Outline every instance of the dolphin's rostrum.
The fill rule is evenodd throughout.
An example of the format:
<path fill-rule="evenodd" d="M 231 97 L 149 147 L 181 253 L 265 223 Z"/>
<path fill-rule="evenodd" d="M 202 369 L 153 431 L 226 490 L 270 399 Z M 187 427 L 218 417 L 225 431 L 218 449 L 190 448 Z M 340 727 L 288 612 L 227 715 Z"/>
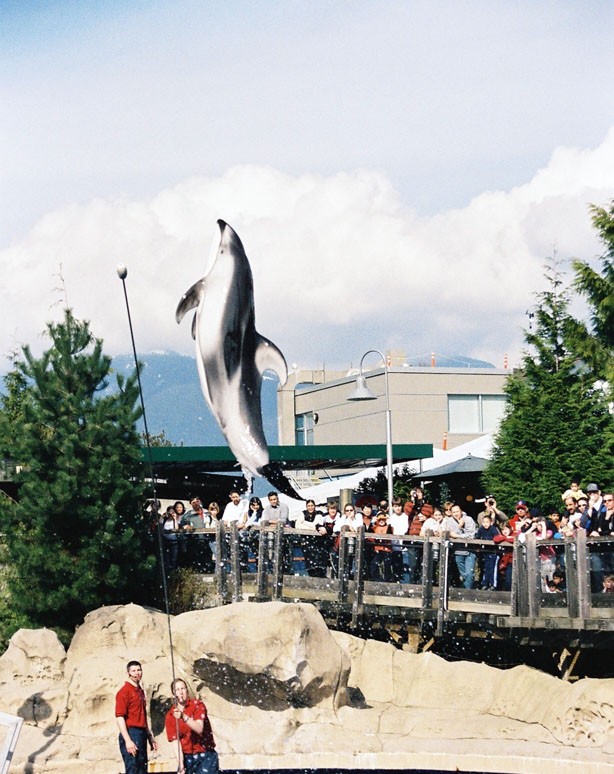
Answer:
<path fill-rule="evenodd" d="M 189 310 L 196 309 L 192 325 L 192 335 L 196 342 L 196 356 L 202 392 L 233 453 L 244 470 L 263 476 L 280 491 L 295 498 L 300 499 L 278 464 L 269 462 L 269 452 L 262 425 L 261 400 L 261 386 L 264 370 L 274 371 L 283 385 L 287 379 L 287 365 L 283 355 L 277 346 L 256 331 L 251 268 L 240 239 L 232 227 L 222 220 L 218 220 L 221 236 L 216 256 L 208 272 L 184 294 L 175 312 L 178 324 Z"/>

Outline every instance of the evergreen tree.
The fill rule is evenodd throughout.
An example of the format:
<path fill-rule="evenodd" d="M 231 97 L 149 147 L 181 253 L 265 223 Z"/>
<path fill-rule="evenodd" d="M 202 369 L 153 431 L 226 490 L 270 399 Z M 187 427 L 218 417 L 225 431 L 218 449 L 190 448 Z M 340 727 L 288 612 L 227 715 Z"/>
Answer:
<path fill-rule="evenodd" d="M 388 496 L 388 479 L 386 471 L 383 467 L 377 473 L 375 477 L 367 478 L 363 479 L 357 486 L 356 491 L 361 494 L 371 494 L 379 500 L 386 500 Z M 413 478 L 415 477 L 416 471 L 411 468 L 407 464 L 402 467 L 393 468 L 393 496 L 405 499 L 409 499 L 409 491 L 414 488 Z"/>
<path fill-rule="evenodd" d="M 46 326 L 53 345 L 37 360 L 27 345 L 14 360 L 0 414 L 0 443 L 3 457 L 9 457 L 22 467 L 19 477 L 19 502 L 5 507 L 3 517 L 7 552 L 11 570 L 8 581 L 13 611 L 37 626 L 51 626 L 70 632 L 88 611 L 103 604 L 142 600 L 153 579 L 153 547 L 141 509 L 143 494 L 139 439 L 135 424 L 140 414 L 136 377 L 117 376 L 118 392 L 103 395 L 112 362 L 102 351 L 102 342 L 91 335 L 88 323 L 76 319 L 67 309 L 62 322 Z"/>
<path fill-rule="evenodd" d="M 605 395 L 588 373 L 578 373 L 577 360 L 567 336 L 569 330 L 568 293 L 563 290 L 559 262 L 554 259 L 547 264 L 545 275 L 549 286 L 545 292 L 538 294 L 538 304 L 535 310 L 535 329 L 526 333 L 524 338 L 534 352 L 525 352 L 521 369 L 513 373 L 506 382 L 505 391 L 508 398 L 506 413 L 496 437 L 493 457 L 483 476 L 485 489 L 494 493 L 505 509 L 513 510 L 515 500 L 522 499 L 538 507 L 562 506 L 561 495 L 574 475 L 580 475 L 585 483 L 591 480 L 610 484 L 614 435 L 613 418 L 609 411 Z"/>
<path fill-rule="evenodd" d="M 589 367 L 597 378 L 608 382 L 611 396 L 614 389 L 614 199 L 608 209 L 595 206 L 591 207 L 593 223 L 605 247 L 605 251 L 601 258 L 601 273 L 594 270 L 587 262 L 576 260 L 572 263 L 575 274 L 574 287 L 578 293 L 586 299 L 590 316 L 590 328 L 583 322 L 573 320 L 570 327 L 570 335 L 573 345 L 579 356 Z"/>

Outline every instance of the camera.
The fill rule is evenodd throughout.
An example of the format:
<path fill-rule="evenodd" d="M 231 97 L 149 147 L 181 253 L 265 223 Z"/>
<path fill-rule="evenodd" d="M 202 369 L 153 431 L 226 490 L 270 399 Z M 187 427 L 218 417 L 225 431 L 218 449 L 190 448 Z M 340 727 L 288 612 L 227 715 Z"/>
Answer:
<path fill-rule="evenodd" d="M 495 502 L 496 501 L 492 498 L 489 498 L 487 501 L 488 505 L 493 506 L 494 506 Z"/>

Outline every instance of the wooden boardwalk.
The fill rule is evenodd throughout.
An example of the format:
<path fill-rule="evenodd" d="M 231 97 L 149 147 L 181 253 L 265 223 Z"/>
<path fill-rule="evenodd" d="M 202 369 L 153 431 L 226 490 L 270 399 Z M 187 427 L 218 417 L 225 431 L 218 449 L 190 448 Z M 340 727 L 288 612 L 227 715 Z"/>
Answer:
<path fill-rule="evenodd" d="M 197 530 L 195 535 L 215 541 L 215 572 L 202 578 L 209 585 L 211 604 L 221 605 L 246 599 L 256 602 L 275 600 L 313 602 L 327 619 L 349 631 L 364 631 L 377 625 L 403 631 L 406 638 L 424 649 L 435 639 L 449 636 L 511 640 L 519 644 L 551 647 L 555 650 L 573 652 L 583 648 L 614 649 L 614 594 L 599 593 L 601 578 L 614 564 L 614 538 L 588 538 L 582 530 L 575 539 L 537 542 L 534 533 L 504 549 L 488 541 L 461 541 L 445 537 L 377 536 L 376 542 L 400 543 L 419 555 L 422 564 L 419 584 L 374 582 L 366 579 L 365 552 L 376 538 L 371 534 L 342 532 L 338 550 L 338 569 L 334 577 L 312 577 L 302 574 L 301 549 L 307 541 L 324 540 L 309 532 L 287 529 L 281 525 L 258 527 L 252 534 L 251 572 L 246 571 L 246 545 L 235 525 L 228 529 L 219 521 L 215 530 Z M 454 551 L 471 550 L 479 558 L 487 553 L 513 551 L 511 591 L 466 589 L 454 585 Z M 555 546 L 558 562 L 565 565 L 567 588 L 565 593 L 543 593 L 542 586 L 540 548 Z"/>

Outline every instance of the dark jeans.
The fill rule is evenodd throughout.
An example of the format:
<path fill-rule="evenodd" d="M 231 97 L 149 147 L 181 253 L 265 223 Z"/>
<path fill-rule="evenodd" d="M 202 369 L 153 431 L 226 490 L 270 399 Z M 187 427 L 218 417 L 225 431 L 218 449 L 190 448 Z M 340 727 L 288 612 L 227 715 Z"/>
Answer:
<path fill-rule="evenodd" d="M 218 774 L 219 770 L 218 753 L 214 750 L 206 752 L 192 755 L 184 754 L 184 761 L 186 774 Z"/>
<path fill-rule="evenodd" d="M 314 535 L 304 536 L 302 543 L 303 554 L 308 575 L 312 577 L 325 577 L 328 560 L 328 546 L 329 542 L 327 537 L 314 532 Z"/>
<path fill-rule="evenodd" d="M 177 534 L 172 534 L 170 535 L 163 535 L 163 551 L 164 565 L 167 572 L 172 572 L 178 567 L 179 547 L 179 540 Z"/>
<path fill-rule="evenodd" d="M 383 551 L 374 551 L 370 566 L 370 576 L 372 581 L 387 582 L 391 582 L 393 579 L 391 553 Z"/>
<path fill-rule="evenodd" d="M 137 754 L 133 756 L 127 752 L 123 736 L 119 734 L 119 748 L 124 762 L 126 774 L 147 774 L 148 768 L 148 762 L 147 749 L 148 741 L 147 732 L 145 728 L 128 727 L 128 733 L 133 742 L 137 745 Z"/>
<path fill-rule="evenodd" d="M 202 534 L 193 534 L 188 536 L 187 547 L 187 554 L 188 566 L 192 567 L 196 573 L 211 573 L 214 569 L 213 557 L 211 547 L 211 536 L 208 534 Z"/>
<path fill-rule="evenodd" d="M 498 558 L 497 554 L 487 553 L 483 555 L 483 564 L 481 580 L 481 588 L 496 588 Z"/>
<path fill-rule="evenodd" d="M 461 551 L 454 554 L 455 562 L 458 569 L 461 584 L 467 589 L 472 589 L 474 585 L 474 575 L 476 559 L 476 554 L 468 551 Z"/>

